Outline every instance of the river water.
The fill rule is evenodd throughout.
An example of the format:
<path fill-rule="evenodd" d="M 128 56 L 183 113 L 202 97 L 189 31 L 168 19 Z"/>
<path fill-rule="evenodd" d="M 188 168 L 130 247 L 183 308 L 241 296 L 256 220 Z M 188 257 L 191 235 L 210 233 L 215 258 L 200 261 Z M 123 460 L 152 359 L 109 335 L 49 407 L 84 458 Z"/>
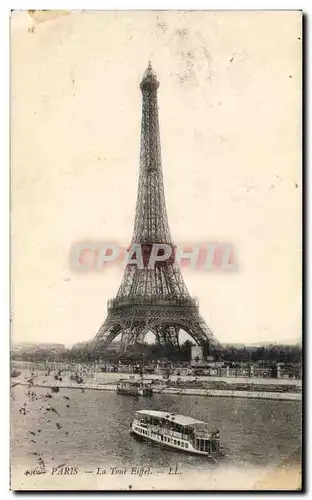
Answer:
<path fill-rule="evenodd" d="M 57 393 L 52 393 L 50 389 L 32 388 L 33 394 L 27 395 L 28 387 L 17 386 L 12 389 L 11 402 L 11 461 L 12 469 L 20 467 L 35 467 L 37 459 L 35 453 L 41 453 L 47 467 L 54 467 L 61 464 L 84 469 L 139 466 L 149 466 L 160 471 L 179 465 L 189 470 L 198 470 L 218 467 L 218 463 L 208 464 L 206 458 L 177 453 L 135 440 L 129 433 L 129 425 L 136 410 L 147 408 L 185 414 L 209 423 L 213 427 L 219 428 L 221 432 L 221 441 L 226 451 L 221 463 L 242 467 L 264 467 L 277 465 L 286 460 L 299 465 L 301 450 L 301 403 L 296 402 L 215 397 L 155 395 L 151 398 L 134 398 L 117 394 L 110 391 L 92 391 L 76 389 L 62 389 Z M 51 394 L 52 398 L 46 399 L 46 394 Z M 25 414 L 19 410 L 25 407 Z"/>

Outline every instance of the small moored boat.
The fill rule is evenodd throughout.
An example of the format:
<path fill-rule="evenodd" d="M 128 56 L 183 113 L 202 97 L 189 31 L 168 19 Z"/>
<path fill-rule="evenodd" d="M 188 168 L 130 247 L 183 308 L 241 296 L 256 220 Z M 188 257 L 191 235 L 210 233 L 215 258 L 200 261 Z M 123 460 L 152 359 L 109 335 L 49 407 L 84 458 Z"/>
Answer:
<path fill-rule="evenodd" d="M 133 422 L 130 425 L 130 433 L 137 437 L 171 449 L 175 451 L 180 451 L 188 453 L 210 457 L 221 455 L 219 439 L 220 431 L 216 429 L 210 429 L 207 423 L 195 419 L 190 417 L 162 411 L 148 410 L 140 410 L 135 413 Z"/>
<path fill-rule="evenodd" d="M 151 396 L 153 392 L 151 385 L 152 384 L 142 380 L 135 381 L 133 380 L 122 380 L 118 383 L 117 388 L 117 393 L 119 394 L 135 396 Z"/>

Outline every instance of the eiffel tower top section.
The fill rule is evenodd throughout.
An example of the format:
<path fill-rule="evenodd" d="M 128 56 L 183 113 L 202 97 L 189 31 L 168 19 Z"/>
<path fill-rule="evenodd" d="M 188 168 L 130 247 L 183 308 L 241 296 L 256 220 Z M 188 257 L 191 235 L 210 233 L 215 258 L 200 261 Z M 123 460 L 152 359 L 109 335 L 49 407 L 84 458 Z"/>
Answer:
<path fill-rule="evenodd" d="M 157 98 L 157 90 L 159 86 L 159 82 L 150 62 L 143 76 L 140 86 L 142 93 L 142 111 L 141 134 L 140 165 L 139 183 L 138 190 L 134 230 L 132 243 L 143 243 L 147 244 L 158 243 L 164 243 L 171 244 L 171 237 L 168 222 L 165 200 L 163 177 L 162 172 L 160 139 Z"/>
<path fill-rule="evenodd" d="M 149 60 L 148 67 L 143 75 L 140 87 L 142 91 L 147 90 L 157 90 L 159 86 L 159 82 L 156 74 L 152 67 L 151 62 Z"/>

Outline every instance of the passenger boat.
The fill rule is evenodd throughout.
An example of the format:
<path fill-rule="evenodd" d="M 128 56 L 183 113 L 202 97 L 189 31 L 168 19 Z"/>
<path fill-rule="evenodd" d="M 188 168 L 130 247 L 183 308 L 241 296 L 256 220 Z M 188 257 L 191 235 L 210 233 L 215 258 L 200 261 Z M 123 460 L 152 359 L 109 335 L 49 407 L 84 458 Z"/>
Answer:
<path fill-rule="evenodd" d="M 153 390 L 152 391 L 151 383 L 141 380 L 136 381 L 132 380 L 122 380 L 118 383 L 117 388 L 117 393 L 119 394 L 135 396 L 152 396 Z"/>
<path fill-rule="evenodd" d="M 130 433 L 137 437 L 174 450 L 199 455 L 204 455 L 208 457 L 213 457 L 222 454 L 219 441 L 220 431 L 216 429 L 210 429 L 207 423 L 195 419 L 190 417 L 162 411 L 148 410 L 140 410 L 135 413 L 133 422 L 130 425 Z"/>

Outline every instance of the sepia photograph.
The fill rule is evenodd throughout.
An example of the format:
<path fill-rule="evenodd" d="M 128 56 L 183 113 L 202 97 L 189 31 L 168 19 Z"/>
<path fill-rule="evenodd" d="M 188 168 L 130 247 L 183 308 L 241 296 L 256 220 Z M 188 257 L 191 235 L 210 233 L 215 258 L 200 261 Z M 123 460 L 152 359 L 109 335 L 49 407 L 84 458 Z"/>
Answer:
<path fill-rule="evenodd" d="M 10 488 L 14 491 L 302 491 L 302 112 L 302 12 L 298 10 L 229 11 L 197 10 L 12 10 L 10 17 L 10 381 Z"/>

